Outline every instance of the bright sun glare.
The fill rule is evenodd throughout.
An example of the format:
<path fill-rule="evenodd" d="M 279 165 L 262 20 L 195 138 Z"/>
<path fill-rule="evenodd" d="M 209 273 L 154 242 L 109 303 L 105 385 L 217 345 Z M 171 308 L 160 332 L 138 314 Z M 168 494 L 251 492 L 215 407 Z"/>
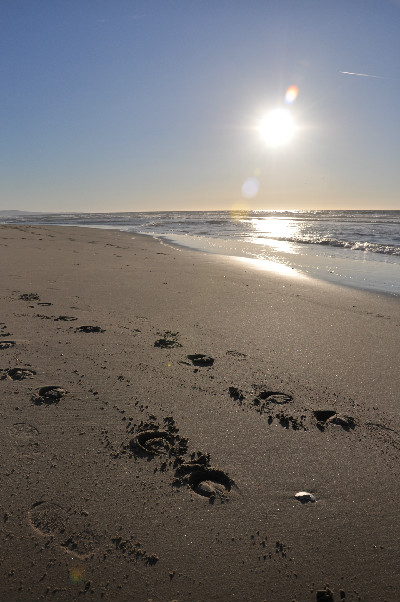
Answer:
<path fill-rule="evenodd" d="M 294 136 L 296 129 L 295 122 L 290 112 L 286 109 L 282 108 L 278 108 L 268 113 L 262 120 L 258 127 L 259 134 L 264 142 L 269 146 L 276 147 L 284 145 L 291 141 Z"/>

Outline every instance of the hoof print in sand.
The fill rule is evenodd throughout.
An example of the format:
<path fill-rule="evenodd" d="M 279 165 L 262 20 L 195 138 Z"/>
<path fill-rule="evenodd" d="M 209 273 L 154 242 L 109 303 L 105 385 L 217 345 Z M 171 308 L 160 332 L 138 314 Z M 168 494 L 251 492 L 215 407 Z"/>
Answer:
<path fill-rule="evenodd" d="M 203 468 L 199 469 L 195 469 L 188 477 L 188 484 L 194 492 L 203 497 L 209 498 L 211 503 L 217 498 L 223 500 L 225 499 L 231 490 L 233 483 L 231 479 L 222 471 L 211 468 Z"/>
<path fill-rule="evenodd" d="M 32 400 L 36 405 L 40 405 L 44 404 L 48 405 L 52 404 L 57 403 L 67 394 L 66 390 L 58 386 L 46 386 L 41 388 L 33 395 Z"/>
<path fill-rule="evenodd" d="M 182 346 L 177 339 L 179 333 L 177 332 L 166 331 L 162 336 L 162 337 L 154 342 L 154 347 L 163 348 L 178 348 L 182 347 Z"/>
<path fill-rule="evenodd" d="M 161 455 L 169 453 L 173 447 L 175 442 L 175 437 L 164 431 L 144 431 L 137 434 L 130 442 L 130 447 L 132 451 L 139 451 L 146 454 L 153 455 Z"/>
<path fill-rule="evenodd" d="M 81 326 L 75 329 L 75 332 L 92 333 L 101 333 L 106 331 L 98 326 L 86 325 L 83 326 Z"/>
<path fill-rule="evenodd" d="M 228 500 L 228 496 L 234 486 L 234 481 L 221 470 L 215 468 L 210 465 L 210 455 L 199 452 L 191 454 L 191 461 L 181 464 L 176 471 L 173 486 L 180 487 L 185 484 L 197 494 L 202 497 L 208 498 L 211 504 L 217 499 L 223 502 Z"/>
<path fill-rule="evenodd" d="M 214 358 L 211 357 L 203 354 L 192 354 L 194 355 L 189 355 L 187 356 L 190 361 L 191 361 L 193 365 L 200 367 L 205 367 L 212 366 L 214 362 Z"/>
<path fill-rule="evenodd" d="M 19 297 L 20 300 L 26 301 L 30 301 L 39 300 L 40 298 L 38 294 L 34 293 L 24 293 L 26 294 L 21 294 Z"/>
<path fill-rule="evenodd" d="M 7 378 L 15 381 L 17 380 L 21 380 L 32 377 L 36 374 L 36 372 L 30 369 L 26 368 L 12 368 L 7 371 L 5 376 L 2 377 L 2 379 Z"/>
<path fill-rule="evenodd" d="M 34 454 L 39 452 L 39 444 L 38 440 L 39 432 L 37 428 L 28 423 L 21 422 L 13 424 L 9 429 L 9 433 L 19 451 L 24 455 Z"/>
<path fill-rule="evenodd" d="M 79 318 L 72 316 L 61 315 L 57 318 L 55 318 L 55 321 L 75 321 Z"/>
<path fill-rule="evenodd" d="M 246 402 L 244 392 L 235 386 L 229 387 L 229 394 L 232 399 L 238 402 L 240 406 L 247 405 L 254 409 L 259 413 L 262 414 L 267 411 L 271 411 L 274 406 L 279 405 L 283 405 L 291 403 L 293 401 L 293 397 L 289 394 L 278 391 L 266 390 L 257 391 L 257 387 L 254 385 L 256 392 L 256 396 L 252 401 Z M 275 417 L 280 420 L 283 415 L 282 413 Z M 288 417 L 290 421 L 294 421 L 293 417 Z M 270 416 L 271 422 L 274 418 Z"/>
<path fill-rule="evenodd" d="M 13 341 L 0 341 L 0 350 L 3 350 L 11 348 L 15 346 L 15 342 Z"/>
<path fill-rule="evenodd" d="M 183 462 L 183 456 L 187 451 L 188 443 L 187 439 L 183 438 L 178 434 L 178 430 L 172 417 L 168 417 L 164 419 L 164 425 L 161 429 L 158 423 L 152 422 L 146 423 L 142 422 L 136 427 L 131 428 L 129 424 L 127 431 L 135 436 L 129 441 L 128 449 L 136 456 L 148 457 L 150 459 L 159 456 L 167 456 L 172 461 L 176 463 Z M 166 468 L 166 462 L 163 467 Z"/>
<path fill-rule="evenodd" d="M 341 426 L 345 431 L 354 430 L 356 423 L 353 417 L 338 414 L 332 410 L 317 410 L 313 412 L 313 414 L 317 421 L 317 426 L 320 430 L 324 431 L 327 426 L 331 424 Z"/>

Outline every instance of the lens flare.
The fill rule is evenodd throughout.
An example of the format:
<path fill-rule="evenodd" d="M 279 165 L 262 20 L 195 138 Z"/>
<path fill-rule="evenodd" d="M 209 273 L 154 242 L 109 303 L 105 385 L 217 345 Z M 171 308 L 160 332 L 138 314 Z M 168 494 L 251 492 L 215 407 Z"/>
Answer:
<path fill-rule="evenodd" d="M 259 186 L 260 186 L 258 178 L 254 177 L 248 177 L 244 182 L 242 186 L 242 196 L 248 199 L 254 198 L 257 194 L 259 190 Z"/>
<path fill-rule="evenodd" d="M 286 104 L 292 104 L 296 99 L 298 95 L 298 87 L 295 85 L 291 85 L 287 90 L 285 94 L 285 100 Z"/>
<path fill-rule="evenodd" d="M 78 584 L 82 582 L 85 577 L 85 570 L 83 566 L 75 566 L 69 569 L 69 576 L 70 582 L 74 584 Z"/>

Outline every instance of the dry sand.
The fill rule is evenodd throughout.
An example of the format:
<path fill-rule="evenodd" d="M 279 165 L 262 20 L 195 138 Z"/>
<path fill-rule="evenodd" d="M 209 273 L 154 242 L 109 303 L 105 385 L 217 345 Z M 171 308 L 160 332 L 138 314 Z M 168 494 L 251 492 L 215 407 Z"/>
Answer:
<path fill-rule="evenodd" d="M 0 356 L 1 500 L 0 601 L 91 601 L 278 602 L 327 600 L 400 601 L 399 496 L 400 419 L 399 414 L 399 356 L 400 300 L 308 280 L 284 278 L 212 256 L 172 247 L 150 238 L 112 231 L 76 228 L 15 226 L 0 228 L 1 274 Z M 316 501 L 295 498 L 300 491 L 310 492 Z"/>

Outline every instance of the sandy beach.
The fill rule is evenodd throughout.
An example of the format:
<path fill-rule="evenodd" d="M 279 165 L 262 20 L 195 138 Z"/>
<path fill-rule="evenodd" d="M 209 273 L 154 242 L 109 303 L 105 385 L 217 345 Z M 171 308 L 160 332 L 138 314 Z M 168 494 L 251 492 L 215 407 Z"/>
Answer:
<path fill-rule="evenodd" d="M 49 226 L 1 226 L 0 231 L 1 272 L 0 357 L 1 498 L 0 601 L 185 602 L 299 602 L 328 601 L 396 602 L 400 601 L 399 498 L 400 419 L 399 414 L 400 303 L 398 298 L 253 269 L 239 262 L 168 245 L 148 237 L 107 230 Z"/>

